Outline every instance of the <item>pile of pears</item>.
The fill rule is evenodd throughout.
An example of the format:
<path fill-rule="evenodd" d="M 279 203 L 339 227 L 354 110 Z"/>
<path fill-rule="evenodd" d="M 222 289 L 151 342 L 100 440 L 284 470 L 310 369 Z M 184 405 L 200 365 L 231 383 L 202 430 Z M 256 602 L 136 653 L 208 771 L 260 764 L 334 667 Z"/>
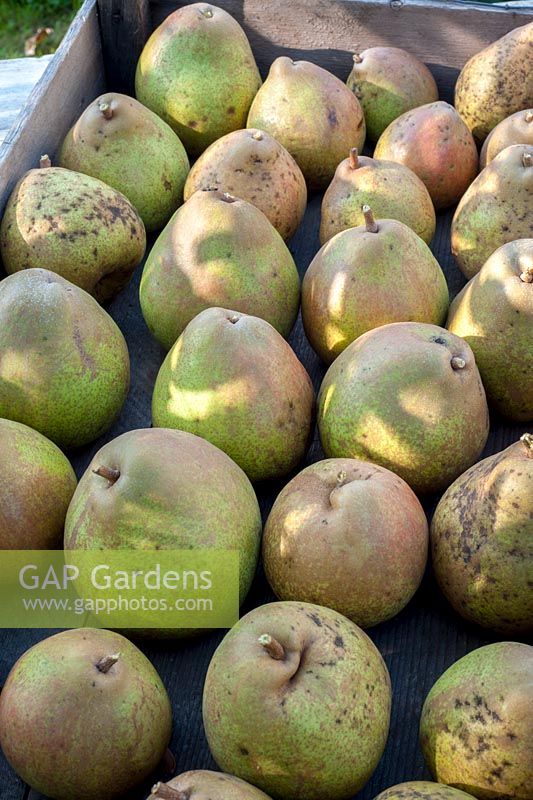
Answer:
<path fill-rule="evenodd" d="M 431 71 L 415 55 L 395 47 L 369 47 L 356 53 L 345 81 L 313 62 L 279 56 L 262 77 L 245 32 L 231 14 L 208 3 L 181 6 L 152 33 L 138 60 L 134 98 L 110 91 L 91 101 L 50 156 L 45 154 L 14 186 L 0 222 L 0 254 L 7 277 L 0 281 L 0 550 L 235 550 L 239 556 L 239 599 L 244 603 L 260 561 L 277 601 L 255 608 L 240 620 L 217 647 L 205 678 L 203 719 L 208 745 L 221 772 L 193 770 L 166 780 L 162 760 L 171 736 L 172 712 L 166 689 L 149 660 L 121 633 L 87 628 L 50 636 L 19 658 L 0 694 L 0 746 L 25 783 L 54 800 L 118 800 L 155 775 L 151 800 L 347 800 L 365 785 L 381 760 L 389 732 L 392 697 L 389 670 L 366 630 L 397 616 L 417 592 L 431 557 L 436 583 L 456 615 L 499 636 L 525 638 L 533 632 L 533 434 L 526 430 L 533 420 L 533 23 L 513 30 L 470 59 L 458 77 L 453 104 L 443 100 Z M 506 640 L 469 653 L 440 676 L 421 713 L 420 744 L 433 781 L 412 781 L 384 790 L 378 800 L 532 799 L 533 724 L 524 711 L 533 704 L 533 647 Z M 138 341 L 124 336 L 114 320 L 116 296 L 130 283 L 161 362 L 152 377 L 151 427 L 129 430 L 130 354 L 143 361 Z M 444 213 L 451 219 L 451 249 L 457 268 L 450 285 L 434 254 L 437 223 L 442 237 Z M 490 420 L 513 426 L 508 448 L 486 452 Z M 313 258 L 300 275 L 291 247 L 294 234 L 315 243 Z M 161 629 L 159 638 L 197 637 L 201 630 Z M 317 427 L 324 458 L 307 455 Z M 266 485 L 278 495 L 267 515 L 262 502 Z M 292 349 L 303 333 L 292 334 L 300 314 L 308 344 Z M 88 446 L 81 476 L 70 464 Z"/>

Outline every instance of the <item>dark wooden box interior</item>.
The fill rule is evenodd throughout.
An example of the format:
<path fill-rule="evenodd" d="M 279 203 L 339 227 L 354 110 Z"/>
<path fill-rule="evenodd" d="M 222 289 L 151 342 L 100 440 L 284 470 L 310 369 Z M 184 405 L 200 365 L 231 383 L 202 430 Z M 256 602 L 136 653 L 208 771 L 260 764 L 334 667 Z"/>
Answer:
<path fill-rule="evenodd" d="M 455 2 L 340 0 L 217 0 L 217 4 L 232 13 L 246 29 L 263 76 L 274 58 L 282 54 L 316 62 L 345 80 L 351 67 L 351 52 L 381 43 L 408 48 L 428 63 L 437 80 L 442 98 L 451 102 L 457 72 L 470 56 L 506 32 L 533 19 L 533 8 L 515 10 Z M 86 0 L 67 38 L 0 151 L 0 212 L 16 179 L 47 151 L 53 157 L 65 133 L 84 107 L 105 89 L 131 90 L 133 70 L 142 45 L 149 32 L 175 8 L 186 4 L 159 0 L 151 2 L 100 0 L 100 19 L 96 0 Z M 407 608 L 393 620 L 368 631 L 384 657 L 391 673 L 394 694 L 391 730 L 385 754 L 373 777 L 357 798 L 369 800 L 384 789 L 401 781 L 428 778 L 418 744 L 418 720 L 423 699 L 436 678 L 452 663 L 467 652 L 499 637 L 464 622 L 447 607 L 428 569 L 423 585 Z M 206 668 L 223 631 L 196 639 L 161 643 L 141 641 L 140 646 L 155 663 L 172 697 L 175 720 L 172 747 L 179 770 L 214 767 L 204 737 L 201 718 L 201 696 Z M 139 269 L 132 283 L 107 308 L 126 336 L 132 363 L 132 386 L 125 408 L 115 426 L 97 442 L 70 455 L 79 476 L 96 451 L 107 441 L 128 430 L 150 426 L 150 394 L 164 353 L 150 335 L 141 316 L 138 299 Z M 304 221 L 290 245 L 302 276 L 319 247 L 318 232 L 321 196 L 313 196 Z M 452 210 L 438 214 L 438 227 L 432 248 L 446 275 L 452 296 L 465 282 L 450 254 L 449 233 Z M 46 631 L 7 631 L 0 632 L 0 686 L 16 658 L 30 645 L 50 634 Z M 318 388 L 325 370 L 307 342 L 299 319 L 289 340 Z M 0 756 L 0 800 L 37 800 L 41 796 L 25 787 Z M 515 441 L 526 429 L 492 416 L 491 432 L 484 455 L 495 453 Z M 274 599 L 260 569 L 244 610 Z M 267 514 L 284 481 L 257 487 L 263 513 Z M 324 457 L 316 434 L 306 464 Z M 130 797 L 140 800 L 147 795 L 148 784 Z M 425 501 L 429 515 L 438 498 Z"/>

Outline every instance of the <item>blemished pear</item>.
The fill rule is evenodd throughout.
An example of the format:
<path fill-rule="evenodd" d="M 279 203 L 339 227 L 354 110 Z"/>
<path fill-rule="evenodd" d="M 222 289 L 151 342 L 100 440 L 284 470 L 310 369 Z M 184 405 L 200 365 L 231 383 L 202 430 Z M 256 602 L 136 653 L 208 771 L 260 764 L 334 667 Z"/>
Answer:
<path fill-rule="evenodd" d="M 533 631 L 533 594 L 531 587 L 533 564 L 533 435 L 524 433 L 520 441 L 472 466 L 450 486 L 439 502 L 432 521 L 431 536 L 433 569 L 440 587 L 455 610 L 468 620 L 506 635 L 524 636 Z"/>
<path fill-rule="evenodd" d="M 451 229 L 451 248 L 456 261 L 463 274 L 469 279 L 475 275 L 495 250 L 508 242 L 533 237 L 533 218 L 531 212 L 531 195 L 533 191 L 533 145 L 512 145 L 501 152 L 485 167 L 462 198 L 453 217 Z"/>
<path fill-rule="evenodd" d="M 289 800 L 345 800 L 356 794 L 369 779 L 380 759 L 388 734 L 391 699 L 390 678 L 385 664 L 377 648 L 361 629 L 337 612 L 314 604 L 295 602 L 278 602 L 259 606 L 242 618 L 225 637 L 212 658 L 205 682 L 203 700 L 203 718 L 208 743 L 215 760 L 222 769 L 253 783 L 273 797 Z"/>
<path fill-rule="evenodd" d="M 480 168 L 482 169 L 496 157 L 501 151 L 510 146 L 516 144 L 524 144 L 533 145 L 533 107 L 532 109 L 522 110 L 506 118 L 495 127 L 484 141 L 480 154 Z"/>
<path fill-rule="evenodd" d="M 178 135 L 189 154 L 197 156 L 217 139 L 234 130 L 244 128 L 251 103 L 261 84 L 261 79 L 247 37 L 238 22 L 224 10 L 209 3 L 194 3 L 180 8 L 168 16 L 149 38 L 141 54 L 136 70 L 135 89 L 137 99 L 168 123 Z"/>
<path fill-rule="evenodd" d="M 362 150 L 365 139 L 365 121 L 359 101 L 343 82 L 326 70 L 308 61 L 294 61 L 282 55 L 273 62 L 266 80 L 254 99 L 248 116 L 247 127 L 260 129 L 268 132 L 287 149 L 297 162 L 307 182 L 308 188 L 313 191 L 325 188 L 332 178 L 338 164 L 354 146 Z"/>
<path fill-rule="evenodd" d="M 150 775 L 164 756 L 171 734 L 172 710 L 166 690 L 153 665 L 135 645 L 117 633 L 102 629 L 81 628 L 62 632 L 41 641 L 22 655 L 10 672 L 0 695 L 0 745 L 9 763 L 29 786 L 53 800 L 95 800 L 123 798 Z"/>
<path fill-rule="evenodd" d="M 533 105 L 533 80 L 531 72 L 531 50 L 533 42 L 533 22 L 511 31 L 471 58 L 462 69 L 456 83 L 454 105 L 476 138 L 481 141 L 505 118 L 514 113 Z"/>
<path fill-rule="evenodd" d="M 369 205 L 377 218 L 398 220 L 409 227 L 428 244 L 435 233 L 436 221 L 435 212 L 429 192 L 418 176 L 410 169 L 398 163 L 359 156 L 356 149 L 352 149 L 349 156 L 338 165 L 333 180 L 325 192 L 321 208 L 320 241 L 322 245 L 339 231 L 364 224 L 363 205 Z"/>
<path fill-rule="evenodd" d="M 53 272 L 40 269 L 28 269 L 9 276 L 0 283 L 0 416 L 31 426 L 63 448 L 79 447 L 96 439 L 110 427 L 120 412 L 128 393 L 130 376 L 129 355 L 125 339 L 114 321 L 89 294 Z"/>
<path fill-rule="evenodd" d="M 244 129 L 228 134 L 212 144 L 200 157 L 193 166 L 185 184 L 184 197 L 187 201 L 193 193 L 201 189 L 217 189 L 251 203 L 261 210 L 284 239 L 289 239 L 296 231 L 305 213 L 307 200 L 307 188 L 302 172 L 289 152 L 267 132 L 256 129 Z"/>
<path fill-rule="evenodd" d="M 366 221 L 365 225 L 342 231 L 327 242 L 316 255 L 306 272 L 302 286 L 302 318 L 307 337 L 313 348 L 325 362 L 331 363 L 350 343 L 369 330 L 391 322 L 418 321 L 439 325 L 444 323 L 449 303 L 448 287 L 442 270 L 425 242 L 403 223 L 390 219 L 375 219 L 369 206 L 363 206 Z"/>
<path fill-rule="evenodd" d="M 318 426 L 323 447 L 327 457 L 348 457 L 371 461 L 392 470 L 406 481 L 415 492 L 424 493 L 442 490 L 477 460 L 488 437 L 489 419 L 484 389 L 469 345 L 463 340 L 440 327 L 424 323 L 402 322 L 384 325 L 361 336 L 341 353 L 327 371 L 319 393 Z"/>
<path fill-rule="evenodd" d="M 417 497 L 403 480 L 384 468 L 356 459 L 333 458 L 317 462 L 307 467 L 288 483 L 278 496 L 267 520 L 263 540 L 263 562 L 267 578 L 276 596 L 282 600 L 296 600 L 314 603 L 336 610 L 363 628 L 370 627 L 393 617 L 408 603 L 421 582 L 426 564 L 428 547 L 428 526 L 424 511 Z"/>
<path fill-rule="evenodd" d="M 177 212 L 159 237 L 147 258 L 140 285 L 140 300 L 143 316 L 151 332 L 168 351 L 190 321 L 200 312 L 214 306 L 225 307 L 266 319 L 284 336 L 288 336 L 298 314 L 300 294 L 300 281 L 294 260 L 286 244 L 261 210 L 248 202 L 218 191 L 197 191 Z"/>
<path fill-rule="evenodd" d="M 207 770 L 195 770 L 183 773 L 166 783 L 157 783 L 153 788 L 148 800 L 271 800 L 261 790 L 242 780 L 231 775 L 224 773 Z"/>
<path fill-rule="evenodd" d="M 389 788 L 377 795 L 373 800 L 472 800 L 472 795 L 450 786 L 429 781 L 409 781 Z"/>
<path fill-rule="evenodd" d="M 0 418 L 0 550 L 43 550 L 60 548 L 62 544 L 64 523 L 69 504 L 77 484 L 76 476 L 69 461 L 57 446 L 36 431 L 20 423 Z"/>
<path fill-rule="evenodd" d="M 168 354 L 157 376 L 152 401 L 153 425 L 185 430 L 203 437 L 222 449 L 244 470 L 252 481 L 283 476 L 296 467 L 305 454 L 309 442 L 314 405 L 314 394 L 311 381 L 305 369 L 289 345 L 271 325 L 260 318 L 221 308 L 210 308 L 197 315 L 187 326 Z"/>
<path fill-rule="evenodd" d="M 510 242 L 497 249 L 452 302 L 447 323 L 448 329 L 468 342 L 474 353 L 487 395 L 490 404 L 503 416 L 522 422 L 533 421 L 533 270 L 533 238 Z"/>
<path fill-rule="evenodd" d="M 48 156 L 43 156 L 40 168 L 31 170 L 16 184 L 8 201 L 0 227 L 0 253 L 7 273 L 11 274 L 25 269 L 45 267 L 90 293 L 100 302 L 107 301 L 126 285 L 145 254 L 146 238 L 144 225 L 136 210 L 124 195 L 94 177 L 58 167 L 52 167 Z"/>
<path fill-rule="evenodd" d="M 435 780 L 462 790 L 481 800 L 526 800 L 533 796 L 533 729 L 530 710 L 533 705 L 533 647 L 516 642 L 499 642 L 475 649 L 450 666 L 436 682 L 427 697 L 422 710 L 420 726 L 420 742 L 427 765 Z"/>
<path fill-rule="evenodd" d="M 230 549 L 239 551 L 240 595 L 241 602 L 247 593 L 256 568 L 261 534 L 261 518 L 255 493 L 245 474 L 226 454 L 203 439 L 185 432 L 158 428 L 150 428 L 127 432 L 108 443 L 96 453 L 80 481 L 69 508 L 65 526 L 65 550 L 106 549 Z M 139 513 L 131 514 L 133 504 Z"/>
<path fill-rule="evenodd" d="M 347 81 L 348 86 L 360 101 L 364 113 L 368 138 L 375 143 L 387 126 L 399 116 L 409 110 L 438 100 L 438 88 L 428 67 L 411 53 L 397 47 L 373 47 L 354 54 L 352 70 Z"/>
<path fill-rule="evenodd" d="M 457 203 L 476 176 L 478 169 L 478 154 L 474 140 L 468 128 L 453 106 L 443 101 L 439 101 L 418 107 L 401 115 L 388 126 L 379 139 L 374 152 L 374 158 L 396 161 L 412 169 L 425 184 L 436 209 L 442 209 Z"/>
<path fill-rule="evenodd" d="M 106 93 L 95 100 L 88 106 L 68 133 L 61 148 L 59 160 L 60 166 L 95 177 L 121 192 L 137 210 L 148 232 L 161 229 L 182 202 L 185 180 L 189 170 L 189 161 L 183 145 L 172 129 L 159 117 L 133 98 L 117 93 Z"/>

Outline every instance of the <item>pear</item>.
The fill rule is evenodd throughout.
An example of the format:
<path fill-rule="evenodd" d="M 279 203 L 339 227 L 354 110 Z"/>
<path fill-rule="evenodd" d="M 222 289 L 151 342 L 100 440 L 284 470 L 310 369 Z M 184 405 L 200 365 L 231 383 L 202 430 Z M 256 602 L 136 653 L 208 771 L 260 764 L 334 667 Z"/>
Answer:
<path fill-rule="evenodd" d="M 434 79 L 427 66 L 412 54 L 402 49 L 394 47 L 372 47 L 354 55 L 352 70 L 347 81 L 348 86 L 358 98 L 363 108 L 368 136 L 372 142 L 376 142 L 387 126 L 400 115 L 413 108 L 438 100 L 438 90 Z"/>
<path fill-rule="evenodd" d="M 523 422 L 533 421 L 533 340 L 531 335 L 533 328 L 533 237 L 507 243 L 494 252 L 481 269 L 462 290 L 452 303 L 447 323 L 449 330 L 465 339 L 473 350 L 489 402 L 502 415 Z"/>
<path fill-rule="evenodd" d="M 527 800 L 533 796 L 533 730 L 530 710 L 533 705 L 533 647 L 515 642 L 498 642 L 472 651 L 456 662 L 438 679 L 429 693 L 423 706 L 420 727 L 420 741 L 427 765 L 436 780 L 453 786 L 483 800 Z"/>
<path fill-rule="evenodd" d="M 533 631 L 533 594 L 531 587 L 533 556 L 533 436 L 525 433 L 519 442 L 471 467 L 450 486 L 438 504 L 431 526 L 433 566 L 438 583 L 455 610 L 468 620 L 506 634 L 525 635 Z"/>
<path fill-rule="evenodd" d="M 459 200 L 476 176 L 478 165 L 477 148 L 469 130 L 455 109 L 446 102 L 439 101 L 425 105 L 402 114 L 387 127 L 379 139 L 374 152 L 374 158 L 396 161 L 412 169 L 425 184 L 436 209 L 442 209 L 454 204 Z"/>
<path fill-rule="evenodd" d="M 62 632 L 41 641 L 21 656 L 11 671 L 0 695 L 0 744 L 8 761 L 25 782 L 38 792 L 56 800 L 99 800 L 123 797 L 149 776 L 163 757 L 171 735 L 172 713 L 169 698 L 157 672 L 145 655 L 123 636 L 111 631 L 81 628 Z"/>
<path fill-rule="evenodd" d="M 63 529 L 66 513 L 77 483 L 76 476 L 69 461 L 56 445 L 36 431 L 20 423 L 0 418 L 0 550 L 17 550 L 30 549 L 40 550 L 55 549 L 62 546 Z"/>
<path fill-rule="evenodd" d="M 255 493 L 245 474 L 228 456 L 205 440 L 185 432 L 153 428 L 127 432 L 108 443 L 96 453 L 80 481 L 69 508 L 65 526 L 65 550 L 105 549 L 218 549 L 237 550 L 239 554 L 240 596 L 242 601 L 248 591 L 256 568 L 261 531 L 261 518 Z"/>
<path fill-rule="evenodd" d="M 271 800 L 261 790 L 240 779 L 228 774 L 206 770 L 196 770 L 183 773 L 167 783 L 159 783 L 154 786 L 148 800 Z"/>
<path fill-rule="evenodd" d="M 137 67 L 135 85 L 137 99 L 168 123 L 176 132 L 190 154 L 196 156 L 217 139 L 232 131 L 245 127 L 247 115 L 252 101 L 261 84 L 261 79 L 247 37 L 238 22 L 223 9 L 208 3 L 193 3 L 175 11 L 152 33 L 141 54 Z"/>
<path fill-rule="evenodd" d="M 91 103 L 68 133 L 62 145 L 59 158 L 60 166 L 98 178 L 124 194 L 139 213 L 148 232 L 161 229 L 182 202 L 184 183 L 189 170 L 189 161 L 183 145 L 172 129 L 158 116 L 134 99 L 118 93 L 105 93 Z"/>
<path fill-rule="evenodd" d="M 437 326 L 423 323 L 404 322 L 385 325 L 366 333 L 346 348 L 326 372 L 319 394 L 318 426 L 323 447 L 327 457 L 350 457 L 371 461 L 392 470 L 406 481 L 414 491 L 422 493 L 443 489 L 477 460 L 486 442 L 489 424 L 488 411 L 484 391 L 471 349 L 465 341 Z"/>
<path fill-rule="evenodd" d="M 270 795 L 287 800 L 343 800 L 357 793 L 371 776 L 382 754 L 388 734 L 391 696 L 389 675 L 379 651 L 362 630 L 335 611 L 312 604 L 296 602 L 279 602 L 260 606 L 242 618 L 225 637 L 212 658 L 205 681 L 203 700 L 203 717 L 208 743 L 215 760 L 221 768 L 253 783 Z"/>
<path fill-rule="evenodd" d="M 248 116 L 247 127 L 260 129 L 268 132 L 285 147 L 298 163 L 310 190 L 324 189 L 332 178 L 338 164 L 352 146 L 362 150 L 365 139 L 365 124 L 362 109 L 356 97 L 340 80 L 324 69 L 307 61 L 294 61 L 284 56 L 276 59 L 271 66 L 267 79 L 255 97 Z"/>
<path fill-rule="evenodd" d="M 389 788 L 377 795 L 374 800 L 472 800 L 472 796 L 458 789 L 429 781 L 409 781 Z"/>
<path fill-rule="evenodd" d="M 200 313 L 189 323 L 168 354 L 159 372 L 153 393 L 152 416 L 154 425 L 185 430 L 203 437 L 222 449 L 254 480 L 283 476 L 295 468 L 305 454 L 310 435 L 314 401 L 313 387 L 306 371 L 288 344 L 270 324 L 259 318 L 220 308 L 211 308 Z"/>
<path fill-rule="evenodd" d="M 279 234 L 260 210 L 247 202 L 218 191 L 197 191 L 178 211 L 158 238 L 146 261 L 140 287 L 141 309 L 150 331 L 168 351 L 189 322 L 201 311 L 214 306 L 228 307 L 266 319 L 285 337 L 290 333 L 298 312 L 300 292 L 300 281 L 293 257 Z"/>
<path fill-rule="evenodd" d="M 338 165 L 333 180 L 325 192 L 321 209 L 320 242 L 323 244 L 342 230 L 364 224 L 363 205 L 369 205 L 378 218 L 399 220 L 409 227 L 428 244 L 435 233 L 436 221 L 435 212 L 431 198 L 424 184 L 411 169 L 395 162 L 378 160 L 358 155 L 356 148 L 352 148 L 349 157 Z"/>
<path fill-rule="evenodd" d="M 511 31 L 471 58 L 462 69 L 456 83 L 454 105 L 476 138 L 482 141 L 498 123 L 510 115 L 533 104 L 533 82 L 531 72 L 531 49 L 533 41 L 533 22 Z"/>
<path fill-rule="evenodd" d="M 193 166 L 185 184 L 184 196 L 187 201 L 193 193 L 201 189 L 218 189 L 251 203 L 261 210 L 284 239 L 289 239 L 295 232 L 303 218 L 307 202 L 307 191 L 304 177 L 296 162 L 287 150 L 268 133 L 257 129 L 244 129 L 228 134 L 212 144 L 200 157 Z"/>
<path fill-rule="evenodd" d="M 316 603 L 338 611 L 363 628 L 371 627 L 394 616 L 408 603 L 420 584 L 426 565 L 428 545 L 428 527 L 425 513 L 415 494 L 403 480 L 384 468 L 359 460 L 335 458 L 317 462 L 306 468 L 288 483 L 277 498 L 268 518 L 263 539 L 263 561 L 267 578 L 276 596 L 283 600 L 297 600 Z"/>
<path fill-rule="evenodd" d="M 375 221 L 370 206 L 363 206 L 366 225 L 342 231 L 327 242 L 316 255 L 305 274 L 302 287 L 302 319 L 307 336 L 313 348 L 324 361 L 330 363 L 353 341 L 367 331 L 390 322 L 417 321 L 439 325 L 444 323 L 449 302 L 448 289 L 443 272 L 427 245 L 412 230 L 402 223 L 391 219 Z"/>
<path fill-rule="evenodd" d="M 462 198 L 453 217 L 451 229 L 451 248 L 456 261 L 463 274 L 469 279 L 477 273 L 493 252 L 506 243 L 533 236 L 533 219 L 531 213 L 531 197 L 533 190 L 533 145 L 513 145 L 500 152 L 480 174 Z"/>
<path fill-rule="evenodd" d="M 528 109 L 517 112 L 506 118 L 495 127 L 484 141 L 480 154 L 480 168 L 482 169 L 493 160 L 496 155 L 509 146 L 516 144 L 524 144 L 533 145 L 533 109 Z"/>
<path fill-rule="evenodd" d="M 79 447 L 94 440 L 108 429 L 120 412 L 128 392 L 130 372 L 128 349 L 122 333 L 111 318 L 90 295 L 54 273 L 39 269 L 27 269 L 6 278 L 0 284 L 0 416 L 29 425 L 63 448 Z"/>
<path fill-rule="evenodd" d="M 93 177 L 58 167 L 51 167 L 49 158 L 43 155 L 40 168 L 28 171 L 15 187 L 8 201 L 0 227 L 0 253 L 7 273 L 12 274 L 20 270 L 45 266 L 93 295 L 101 302 L 107 301 L 126 285 L 144 256 L 146 241 L 144 225 L 136 210 L 122 194 Z"/>

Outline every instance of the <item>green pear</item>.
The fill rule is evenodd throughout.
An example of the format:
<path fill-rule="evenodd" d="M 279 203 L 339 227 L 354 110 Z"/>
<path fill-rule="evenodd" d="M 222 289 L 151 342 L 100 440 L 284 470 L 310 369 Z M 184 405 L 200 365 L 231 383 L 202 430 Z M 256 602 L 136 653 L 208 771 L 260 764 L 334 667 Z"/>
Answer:
<path fill-rule="evenodd" d="M 508 147 L 515 144 L 524 144 L 533 145 L 533 109 L 519 111 L 504 119 L 493 129 L 485 140 L 480 153 L 480 168 L 482 169 L 489 163 L 503 150 Z"/>
<path fill-rule="evenodd" d="M 263 540 L 263 561 L 267 578 L 276 596 L 283 600 L 297 600 L 314 603 L 334 609 L 365 629 L 394 616 L 408 603 L 421 582 L 427 561 L 428 527 L 425 513 L 416 496 L 404 481 L 386 469 L 356 459 L 327 459 L 308 466 L 287 484 L 275 501 L 266 524 Z"/>
<path fill-rule="evenodd" d="M 175 131 L 191 155 L 198 155 L 213 142 L 231 131 L 245 127 L 247 115 L 252 101 L 261 84 L 261 79 L 246 35 L 235 19 L 220 7 L 206 3 L 193 3 L 171 13 L 149 38 L 141 54 L 136 71 L 135 88 L 137 99 L 167 122 Z"/>
<path fill-rule="evenodd" d="M 247 126 L 267 131 L 289 151 L 300 167 L 310 190 L 325 188 L 333 176 L 338 164 L 352 147 L 362 150 L 365 139 L 365 124 L 362 109 L 356 97 L 340 80 L 324 69 L 308 61 L 294 61 L 284 56 L 276 59 L 271 66 L 267 79 L 255 97 L 249 112 Z"/>
<path fill-rule="evenodd" d="M 0 418 L 0 550 L 29 549 L 44 550 L 62 547 L 63 530 L 66 513 L 77 483 L 76 476 L 68 460 L 57 446 L 36 431 L 20 423 Z"/>
<path fill-rule="evenodd" d="M 373 800 L 472 800 L 472 796 L 462 791 L 449 786 L 428 781 L 409 781 L 389 788 L 377 795 Z"/>
<path fill-rule="evenodd" d="M 381 757 L 388 734 L 391 698 L 390 681 L 387 669 L 377 648 L 359 627 L 335 611 L 312 604 L 296 602 L 279 602 L 260 606 L 243 617 L 226 636 L 214 654 L 206 677 L 203 700 L 203 716 L 207 740 L 215 760 L 221 768 L 255 784 L 270 795 L 285 800 L 343 800 L 357 793 L 369 779 Z"/>
<path fill-rule="evenodd" d="M 244 472 L 224 453 L 203 439 L 181 431 L 153 428 L 127 432 L 108 443 L 98 451 L 80 481 L 69 508 L 65 526 L 65 550 L 90 549 L 226 549 L 239 551 L 240 595 L 242 601 L 247 593 L 256 569 L 261 531 L 261 518 L 255 493 Z M 137 513 L 130 513 L 133 506 Z"/>
<path fill-rule="evenodd" d="M 346 348 L 330 367 L 325 376 L 319 394 L 318 426 L 323 447 L 327 457 L 350 457 L 371 461 L 392 470 L 401 477 L 417 492 L 430 492 L 446 488 L 453 480 L 478 459 L 486 442 L 489 426 L 488 410 L 484 391 L 471 349 L 465 341 L 437 326 L 423 323 L 404 322 L 385 325 L 366 333 Z"/>
<path fill-rule="evenodd" d="M 140 650 L 118 633 L 99 629 L 82 628 L 62 632 L 41 641 L 21 656 L 9 674 L 0 696 L 0 744 L 9 763 L 29 786 L 55 800 L 99 800 L 123 797 L 149 776 L 164 756 L 171 735 L 172 713 L 169 698 L 156 670 Z"/>
<path fill-rule="evenodd" d="M 474 353 L 476 360 L 490 404 L 502 415 L 523 422 L 533 421 L 533 313 L 533 238 L 510 242 L 497 249 L 452 302 L 447 323 L 448 329 L 468 342 Z"/>
<path fill-rule="evenodd" d="M 364 113 L 368 138 L 375 143 L 387 126 L 399 116 L 409 110 L 438 100 L 438 90 L 434 79 L 427 66 L 412 54 L 402 49 L 394 47 L 373 47 L 354 54 L 352 70 L 347 81 L 347 85 L 359 99 Z"/>
<path fill-rule="evenodd" d="M 531 721 L 531 709 L 533 705 L 533 647 L 515 642 L 498 642 L 472 651 L 456 662 L 437 680 L 427 697 L 422 710 L 420 729 L 420 741 L 427 765 L 436 780 L 464 791 L 482 800 L 529 800 L 533 795 L 533 727 Z"/>
<path fill-rule="evenodd" d="M 321 208 L 320 241 L 322 245 L 340 231 L 364 224 L 363 206 L 367 205 L 372 208 L 376 217 L 383 219 L 394 219 L 404 223 L 429 244 L 435 232 L 436 222 L 435 212 L 429 192 L 418 176 L 410 169 L 401 164 L 359 156 L 355 147 L 347 159 L 343 160 L 337 167 L 333 180 L 325 192 Z"/>
<path fill-rule="evenodd" d="M 457 203 L 476 176 L 478 169 L 478 155 L 476 145 L 468 128 L 453 106 L 442 101 L 424 105 L 402 114 L 387 127 L 379 139 L 374 152 L 374 158 L 395 161 L 412 169 L 425 184 L 436 209 L 442 209 Z"/>
<path fill-rule="evenodd" d="M 154 113 L 133 98 L 117 93 L 106 93 L 92 102 L 67 134 L 60 151 L 60 166 L 98 178 L 124 194 L 137 210 L 148 232 L 161 229 L 182 202 L 185 180 L 189 170 L 189 161 L 183 145 L 172 129 Z"/>
<path fill-rule="evenodd" d="M 409 227 L 393 219 L 375 221 L 370 206 L 363 206 L 366 222 L 364 226 L 350 228 L 336 235 L 323 246 L 311 263 L 304 277 L 302 288 L 302 319 L 307 336 L 313 348 L 324 361 L 330 363 L 354 340 L 369 330 L 391 322 L 418 321 L 439 325 L 444 323 L 449 301 L 448 288 L 444 274 L 429 248 Z"/>
<path fill-rule="evenodd" d="M 533 104 L 533 82 L 531 74 L 531 50 L 533 39 L 533 22 L 511 31 L 471 58 L 462 69 L 456 83 L 454 105 L 476 138 L 482 141 L 499 122 L 510 115 Z"/>
<path fill-rule="evenodd" d="M 524 434 L 521 441 L 471 467 L 450 486 L 438 504 L 431 526 L 431 539 L 434 572 L 443 592 L 456 611 L 470 621 L 506 634 L 525 635 L 533 630 L 533 593 L 530 588 L 533 575 L 533 542 L 531 537 L 533 514 L 533 435 Z"/>
<path fill-rule="evenodd" d="M 183 773 L 167 783 L 159 783 L 154 786 L 148 800 L 271 800 L 261 790 L 240 779 L 228 774 L 206 770 L 196 770 Z"/>
<path fill-rule="evenodd" d="M 300 282 L 294 259 L 282 238 L 262 212 L 252 204 L 219 191 L 197 191 L 178 211 L 161 234 L 147 258 L 140 286 L 141 309 L 150 331 L 168 351 L 190 321 L 201 311 L 213 306 L 226 307 L 264 318 L 284 336 L 288 336 L 299 312 Z"/>
<path fill-rule="evenodd" d="M 259 318 L 220 308 L 210 308 L 197 315 L 187 326 L 168 354 L 159 372 L 153 393 L 152 416 L 154 425 L 185 430 L 203 437 L 223 450 L 254 480 L 283 476 L 295 468 L 304 456 L 309 442 L 314 404 L 313 386 L 307 372 L 285 340 L 270 324 Z"/>
<path fill-rule="evenodd" d="M 8 277 L 0 283 L 0 416 L 29 425 L 63 448 L 77 447 L 91 442 L 107 430 L 119 414 L 128 392 L 130 373 L 128 349 L 122 333 L 111 318 L 90 295 L 54 273 L 39 269 L 27 269 Z"/>
<path fill-rule="evenodd" d="M 477 273 L 493 252 L 506 243 L 533 236 L 533 227 L 531 208 L 531 197 L 533 190 L 533 145 L 513 145 L 500 152 L 482 171 L 463 196 L 453 217 L 451 229 L 451 242 L 452 252 L 461 271 L 469 280 Z"/>
<path fill-rule="evenodd" d="M 93 295 L 101 302 L 107 301 L 126 285 L 144 256 L 146 241 L 144 225 L 136 210 L 122 194 L 96 178 L 66 169 L 51 166 L 48 156 L 41 158 L 41 168 L 28 171 L 15 187 L 8 201 L 0 227 L 0 253 L 7 273 L 11 274 L 21 270 L 45 266 Z"/>
<path fill-rule="evenodd" d="M 289 152 L 267 132 L 256 129 L 244 129 L 228 134 L 212 144 L 200 157 L 193 166 L 185 183 L 184 196 L 186 201 L 199 189 L 217 189 L 251 203 L 261 210 L 284 239 L 289 239 L 295 232 L 303 218 L 307 202 L 307 188 L 302 172 Z"/>

